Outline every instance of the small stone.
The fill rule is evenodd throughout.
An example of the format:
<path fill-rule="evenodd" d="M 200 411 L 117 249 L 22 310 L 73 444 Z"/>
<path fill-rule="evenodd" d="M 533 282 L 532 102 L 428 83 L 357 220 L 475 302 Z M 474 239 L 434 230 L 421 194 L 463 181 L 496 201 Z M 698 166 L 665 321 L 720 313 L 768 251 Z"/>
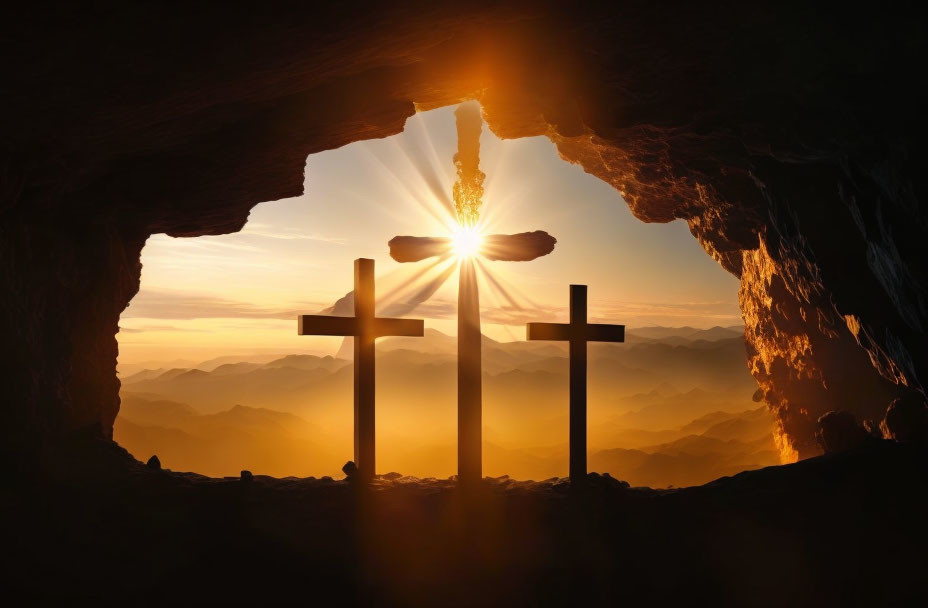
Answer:
<path fill-rule="evenodd" d="M 247 470 L 242 470 L 240 476 L 240 480 L 243 482 L 249 482 L 253 481 L 253 475 L 251 471 Z"/>
<path fill-rule="evenodd" d="M 358 469 L 356 465 L 353 461 L 348 461 L 342 468 L 343 473 L 350 479 L 356 477 L 358 473 Z"/>
<path fill-rule="evenodd" d="M 154 470 L 161 470 L 161 464 L 160 460 L 157 455 L 153 455 L 147 462 L 147 467 Z"/>

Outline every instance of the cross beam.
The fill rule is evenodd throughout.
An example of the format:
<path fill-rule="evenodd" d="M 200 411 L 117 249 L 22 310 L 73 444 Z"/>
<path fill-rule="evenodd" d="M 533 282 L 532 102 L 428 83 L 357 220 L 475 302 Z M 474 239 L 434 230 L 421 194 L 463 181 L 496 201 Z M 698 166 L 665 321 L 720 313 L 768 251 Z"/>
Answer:
<path fill-rule="evenodd" d="M 298 335 L 354 336 L 354 461 L 363 480 L 370 481 L 376 473 L 375 454 L 375 355 L 374 345 L 376 338 L 388 336 L 403 336 L 422 337 L 424 333 L 424 321 L 414 319 L 380 318 L 375 316 L 374 260 L 361 258 L 354 261 L 354 317 L 343 317 L 319 315 L 299 315 L 298 320 Z"/>
<path fill-rule="evenodd" d="M 527 340 L 569 341 L 569 385 L 570 389 L 569 406 L 569 471 L 571 482 L 578 485 L 584 483 L 587 477 L 587 342 L 593 341 L 604 342 L 624 342 L 625 325 L 587 324 L 587 285 L 570 285 L 570 324 L 542 323 L 527 323 Z"/>

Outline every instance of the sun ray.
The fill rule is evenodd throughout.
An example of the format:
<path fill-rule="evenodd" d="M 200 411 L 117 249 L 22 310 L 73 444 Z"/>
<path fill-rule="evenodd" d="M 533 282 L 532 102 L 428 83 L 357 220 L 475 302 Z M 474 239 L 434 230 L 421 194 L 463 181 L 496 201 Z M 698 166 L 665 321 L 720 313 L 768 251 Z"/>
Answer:
<path fill-rule="evenodd" d="M 417 157 L 407 149 L 401 146 L 397 146 L 401 155 L 420 178 L 423 186 L 427 188 L 430 196 L 449 217 L 453 215 L 454 209 L 450 198 L 445 191 L 446 187 L 442 183 L 438 174 L 433 170 L 435 168 L 420 161 L 424 160 Z"/>
<path fill-rule="evenodd" d="M 491 293 L 495 293 L 502 296 L 510 305 L 518 310 L 524 309 L 516 300 L 514 296 L 510 294 L 494 275 L 493 271 L 478 257 L 477 264 L 481 271 L 481 275 L 491 288 Z"/>
<path fill-rule="evenodd" d="M 450 216 L 454 216 L 454 206 L 449 194 L 453 183 L 453 176 L 446 170 L 451 167 L 442 163 L 434 145 L 430 132 L 426 127 L 423 118 L 417 113 L 407 124 L 407 128 L 410 132 L 415 134 L 425 152 L 425 158 L 413 154 L 410 146 L 403 145 L 401 148 L 406 156 L 419 171 L 437 201 L 441 203 Z"/>
<path fill-rule="evenodd" d="M 406 278 L 399 284 L 394 286 L 385 294 L 379 297 L 380 302 L 385 305 L 389 305 L 401 295 L 403 291 L 418 281 L 441 264 L 450 258 L 450 253 L 449 255 L 438 257 L 419 268 L 413 267 L 414 271 L 410 276 Z M 405 266 L 400 266 L 400 268 L 405 268 Z"/>
<path fill-rule="evenodd" d="M 503 192 L 498 187 L 493 192 L 488 191 L 481 218 L 486 230 L 501 223 L 510 217 L 524 211 L 522 208 L 531 197 L 532 185 L 524 182 L 517 185 L 509 183 Z"/>
<path fill-rule="evenodd" d="M 398 300 L 385 308 L 385 313 L 394 316 L 400 316 L 411 313 L 420 305 L 424 303 L 435 294 L 442 285 L 444 285 L 457 268 L 458 265 L 453 261 L 449 261 L 445 269 L 436 277 L 432 279 L 424 285 L 409 298 L 403 301 Z"/>
<path fill-rule="evenodd" d="M 394 140 L 389 143 L 396 153 L 391 154 L 391 161 L 396 160 L 403 164 L 401 171 L 394 171 L 395 176 L 400 177 L 401 172 L 409 179 L 403 179 L 403 185 L 409 188 L 418 186 L 420 202 L 432 200 L 450 214 L 453 214 L 453 205 L 444 185 L 434 165 L 421 155 L 417 146 L 402 143 Z"/>
<path fill-rule="evenodd" d="M 404 194 L 413 202 L 418 203 L 413 207 L 428 216 L 442 226 L 447 226 L 448 220 L 441 213 L 441 204 L 435 204 L 433 197 L 423 197 L 409 186 L 412 180 L 401 179 L 383 160 L 366 148 L 362 148 L 363 153 L 382 177 L 396 188 L 397 192 L 401 195 L 399 199 L 404 200 Z M 408 220 L 408 214 L 398 207 L 394 212 L 392 205 L 386 210 L 398 219 Z"/>
<path fill-rule="evenodd" d="M 492 276 L 495 281 L 499 283 L 499 286 L 504 292 L 514 294 L 514 296 L 524 301 L 531 307 L 537 309 L 542 307 L 537 303 L 516 287 L 505 277 L 506 272 L 498 268 L 492 272 Z M 489 269 L 485 269 L 484 274 L 488 275 L 491 273 Z M 482 264 L 482 260 L 477 261 Z"/>

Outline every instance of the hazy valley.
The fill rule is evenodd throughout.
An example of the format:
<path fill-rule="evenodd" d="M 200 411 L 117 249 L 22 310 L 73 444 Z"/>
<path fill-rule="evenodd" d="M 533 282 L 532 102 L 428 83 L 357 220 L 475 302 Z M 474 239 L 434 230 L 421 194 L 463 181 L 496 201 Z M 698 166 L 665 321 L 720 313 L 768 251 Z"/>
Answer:
<path fill-rule="evenodd" d="M 225 357 L 190 366 L 147 369 L 123 366 L 122 408 L 115 427 L 115 438 L 141 460 L 156 453 L 166 467 L 217 476 L 237 474 L 241 469 L 278 476 L 341 476 L 340 467 L 351 458 L 352 416 L 352 366 L 348 359 L 307 355 Z M 626 344 L 591 344 L 589 383 L 589 438 L 591 470 L 610 473 L 635 485 L 694 485 L 743 470 L 779 463 L 772 436 L 772 417 L 751 398 L 757 386 L 747 372 L 740 328 L 693 329 L 652 327 L 629 330 Z M 500 343 L 484 338 L 484 467 L 486 475 L 540 479 L 567 474 L 567 346 L 541 342 Z M 378 471 L 444 478 L 456 472 L 455 339 L 430 329 L 424 339 L 388 338 L 377 343 Z"/>

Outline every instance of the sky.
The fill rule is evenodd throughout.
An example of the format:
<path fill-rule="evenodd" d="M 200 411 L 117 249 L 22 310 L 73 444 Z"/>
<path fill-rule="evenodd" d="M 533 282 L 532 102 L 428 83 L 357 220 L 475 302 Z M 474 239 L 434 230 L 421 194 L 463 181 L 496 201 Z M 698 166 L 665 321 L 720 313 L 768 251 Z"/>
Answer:
<path fill-rule="evenodd" d="M 182 239 L 153 234 L 143 250 L 141 290 L 120 318 L 120 365 L 147 362 L 196 362 L 221 356 L 286 353 L 336 354 L 341 338 L 297 336 L 296 315 L 318 313 L 352 290 L 354 258 L 365 257 L 375 259 L 378 308 L 407 299 L 441 268 L 429 268 L 431 261 L 403 264 L 391 260 L 386 242 L 396 235 L 448 236 L 453 224 L 446 209 L 455 177 L 456 130 L 453 106 L 413 115 L 402 133 L 385 139 L 358 142 L 307 158 L 303 196 L 257 204 L 241 233 Z M 544 230 L 558 238 L 554 253 L 530 262 L 483 262 L 495 280 L 481 279 L 481 310 L 484 334 L 501 341 L 524 339 L 524 321 L 566 321 L 569 283 L 589 285 L 590 321 L 622 323 L 632 328 L 651 325 L 708 327 L 742 324 L 737 299 L 738 281 L 706 255 L 683 221 L 650 225 L 635 219 L 616 190 L 561 158 L 547 137 L 500 140 L 485 127 L 481 139 L 481 168 L 487 175 L 481 218 L 482 231 L 492 234 Z M 431 297 L 406 316 L 426 319 L 426 327 L 455 334 L 456 274 Z"/>

